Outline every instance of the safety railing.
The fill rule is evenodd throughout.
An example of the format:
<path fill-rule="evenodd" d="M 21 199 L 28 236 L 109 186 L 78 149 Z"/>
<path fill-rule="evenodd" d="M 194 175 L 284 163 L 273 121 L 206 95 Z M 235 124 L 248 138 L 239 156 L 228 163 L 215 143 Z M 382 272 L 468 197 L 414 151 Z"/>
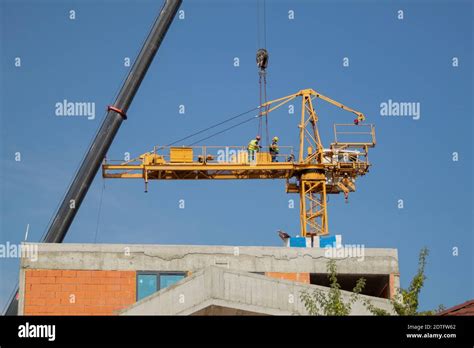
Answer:
<path fill-rule="evenodd" d="M 152 153 L 163 159 L 165 163 L 180 163 L 233 164 L 244 164 L 250 162 L 249 158 L 254 154 L 250 154 L 246 146 L 184 146 L 180 147 L 158 146 L 154 146 Z M 267 146 L 263 146 L 259 151 L 255 153 L 255 157 L 259 159 L 265 158 L 265 162 L 293 162 L 295 157 L 292 146 L 279 146 L 279 153 L 272 156 Z"/>
<path fill-rule="evenodd" d="M 341 146 L 348 147 L 362 147 L 366 146 L 371 147 L 375 146 L 376 142 L 375 133 L 375 126 L 372 124 L 360 124 L 356 125 L 352 124 L 334 124 L 334 141 L 333 145 L 341 147 Z"/>

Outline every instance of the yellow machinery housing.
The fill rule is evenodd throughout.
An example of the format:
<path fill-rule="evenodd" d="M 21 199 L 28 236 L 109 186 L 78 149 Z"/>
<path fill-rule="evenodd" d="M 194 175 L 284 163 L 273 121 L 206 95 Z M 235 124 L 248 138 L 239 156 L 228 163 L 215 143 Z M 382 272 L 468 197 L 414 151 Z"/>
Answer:
<path fill-rule="evenodd" d="M 170 150 L 170 162 L 173 163 L 192 163 L 193 161 L 193 148 L 191 147 L 171 147 Z"/>
<path fill-rule="evenodd" d="M 293 147 L 280 146 L 279 162 L 272 162 L 269 152 L 258 152 L 255 161 L 249 161 L 246 146 L 213 146 L 173 147 L 155 146 L 153 151 L 146 153 L 131 161 L 114 164 L 110 161 L 105 161 L 102 167 L 104 178 L 138 178 L 144 180 L 146 191 L 149 180 L 190 180 L 286 179 L 286 193 L 298 193 L 300 197 L 300 213 L 301 237 L 329 234 L 327 207 L 327 194 L 338 194 L 342 192 L 346 196 L 355 190 L 355 181 L 358 176 L 364 175 L 369 171 L 368 149 L 376 145 L 375 128 L 372 124 L 361 124 L 365 119 L 364 115 L 311 89 L 305 89 L 291 95 L 262 104 L 260 118 L 301 96 L 301 116 L 299 126 L 299 140 L 297 157 L 293 152 Z M 317 126 L 318 116 L 313 106 L 314 99 L 321 99 L 357 116 L 353 124 L 334 124 L 334 142 L 327 148 L 323 147 Z M 366 137 L 362 142 L 341 142 L 338 138 L 342 135 L 347 137 L 351 134 Z"/>

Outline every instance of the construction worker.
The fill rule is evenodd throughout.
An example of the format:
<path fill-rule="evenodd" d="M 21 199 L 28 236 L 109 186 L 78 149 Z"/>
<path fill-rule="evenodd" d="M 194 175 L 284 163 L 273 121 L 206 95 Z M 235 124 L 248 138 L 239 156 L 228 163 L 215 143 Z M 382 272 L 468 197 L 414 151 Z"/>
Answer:
<path fill-rule="evenodd" d="M 249 161 L 255 161 L 255 153 L 259 151 L 261 147 L 259 144 L 260 139 L 261 139 L 259 135 L 257 135 L 256 138 L 251 140 L 248 145 L 247 150 L 248 148 L 248 153 Z"/>
<path fill-rule="evenodd" d="M 275 136 L 272 140 L 272 144 L 270 145 L 269 149 L 271 156 L 272 162 L 278 162 L 277 156 L 279 153 L 279 149 L 278 144 L 279 138 Z"/>

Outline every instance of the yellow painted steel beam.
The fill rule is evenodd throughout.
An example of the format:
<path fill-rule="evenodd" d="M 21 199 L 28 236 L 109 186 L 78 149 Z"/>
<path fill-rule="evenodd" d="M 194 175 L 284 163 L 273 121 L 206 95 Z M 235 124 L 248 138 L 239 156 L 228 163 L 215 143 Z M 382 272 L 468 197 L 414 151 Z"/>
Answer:
<path fill-rule="evenodd" d="M 280 171 L 284 170 L 289 171 L 317 171 L 332 170 L 336 168 L 338 164 L 301 164 L 279 163 L 270 163 L 257 165 L 239 164 L 208 164 L 195 163 L 191 164 L 174 164 L 152 165 L 145 166 L 143 165 L 113 165 L 105 164 L 102 166 L 104 173 L 111 171 L 140 171 L 145 168 L 150 171 L 190 171 L 194 170 L 205 171 L 209 170 L 242 171 L 248 172 L 265 170 L 270 171 Z"/>
<path fill-rule="evenodd" d="M 365 121 L 365 116 L 364 114 L 349 107 L 339 102 L 316 91 L 312 89 L 303 89 L 295 93 L 281 98 L 280 98 L 269 101 L 261 105 L 261 107 L 267 107 L 272 105 L 276 103 L 280 103 L 272 108 L 270 108 L 268 112 L 272 111 L 278 108 L 288 102 L 299 96 L 310 95 L 323 100 L 333 105 L 342 109 L 353 113 L 362 119 L 359 121 Z"/>
<path fill-rule="evenodd" d="M 304 237 L 312 235 L 325 235 L 329 234 L 328 227 L 327 207 L 326 196 L 326 183 L 325 179 L 321 180 L 307 180 L 303 179 L 300 183 L 300 209 L 301 235 Z"/>

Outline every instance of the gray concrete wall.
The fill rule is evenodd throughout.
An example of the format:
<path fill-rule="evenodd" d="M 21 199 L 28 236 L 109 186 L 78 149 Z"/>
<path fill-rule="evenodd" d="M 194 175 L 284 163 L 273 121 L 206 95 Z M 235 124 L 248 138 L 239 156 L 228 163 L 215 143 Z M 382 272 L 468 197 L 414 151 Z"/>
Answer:
<path fill-rule="evenodd" d="M 306 290 L 312 291 L 316 289 L 327 293 L 329 289 L 325 287 L 275 279 L 261 275 L 226 269 L 214 266 L 210 266 L 200 271 L 168 288 L 162 290 L 138 302 L 127 309 L 120 312 L 121 315 L 188 315 L 204 313 L 214 314 L 210 308 L 217 307 L 220 313 L 256 313 L 266 315 L 303 315 L 308 314 L 300 297 L 301 291 Z M 367 296 L 361 296 L 361 298 L 370 299 L 373 305 L 391 312 L 391 306 L 389 300 Z M 352 305 L 351 315 L 370 315 L 360 299 Z M 348 301 L 352 293 L 342 290 L 343 301 Z"/>
<path fill-rule="evenodd" d="M 324 249 L 310 248 L 267 247 L 241 246 L 210 246 L 164 245 L 112 244 L 66 244 L 38 244 L 38 258 L 36 262 L 27 258 L 21 258 L 21 268 L 46 269 L 105 270 L 126 270 L 197 271 L 213 265 L 231 269 L 252 272 L 295 272 L 326 273 L 327 258 Z M 363 261 L 356 257 L 336 258 L 339 273 L 360 274 L 399 274 L 397 249 L 387 249 L 365 248 Z"/>
<path fill-rule="evenodd" d="M 24 299 L 25 287 L 25 272 L 23 268 L 20 268 L 19 277 L 19 286 L 18 291 L 19 295 L 18 302 L 18 310 L 17 314 L 19 315 L 23 315 L 24 313 L 25 297 Z"/>

